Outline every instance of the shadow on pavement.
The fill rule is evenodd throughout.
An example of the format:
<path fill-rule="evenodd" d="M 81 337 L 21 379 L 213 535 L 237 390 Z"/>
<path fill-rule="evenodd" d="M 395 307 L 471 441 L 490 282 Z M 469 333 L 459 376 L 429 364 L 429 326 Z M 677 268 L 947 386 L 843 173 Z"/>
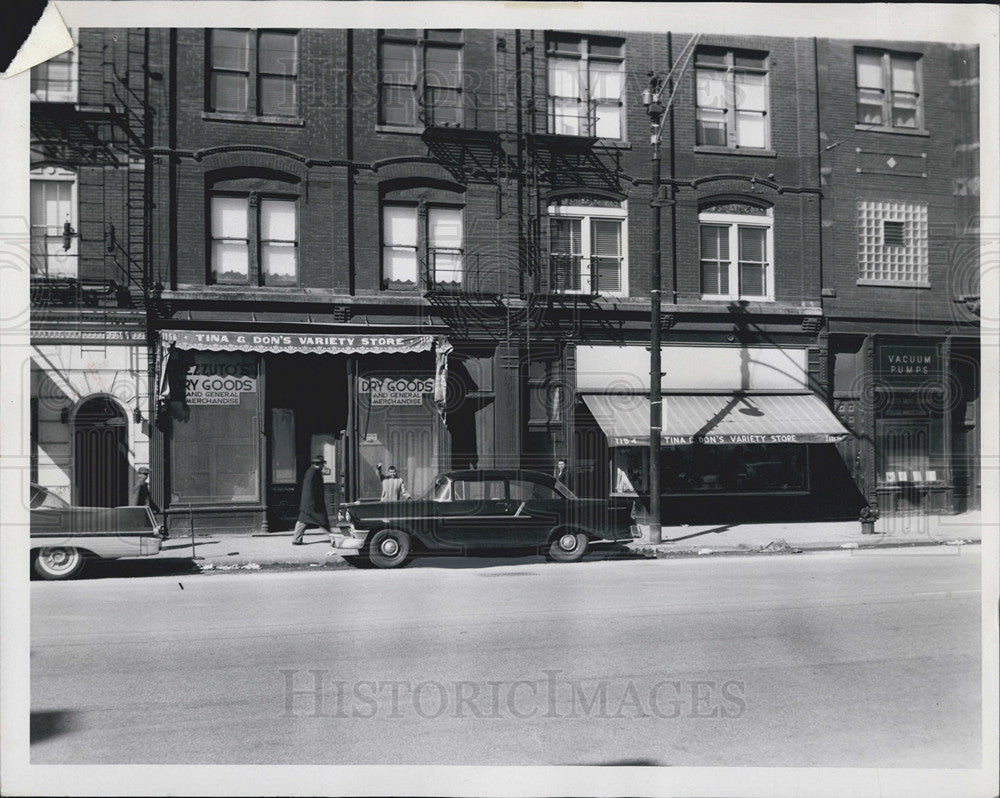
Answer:
<path fill-rule="evenodd" d="M 30 712 L 29 735 L 30 745 L 39 742 L 74 731 L 76 724 L 76 713 L 71 711 L 56 710 L 52 711 Z"/>
<path fill-rule="evenodd" d="M 416 552 L 406 563 L 405 568 L 479 569 L 518 565 L 565 565 L 560 563 L 550 562 L 547 557 L 532 550 L 508 550 L 504 551 L 484 551 L 461 554 L 434 552 Z M 649 559 L 648 555 L 634 551 L 623 545 L 611 543 L 593 544 L 580 561 L 581 563 L 614 560 L 636 560 Z"/>
<path fill-rule="evenodd" d="M 662 542 L 666 543 L 673 542 L 677 542 L 705 535 L 722 533 L 732 528 L 732 525 L 722 525 L 683 536 L 671 538 L 663 538 Z"/>
<path fill-rule="evenodd" d="M 199 568 L 191 557 L 163 558 L 154 558 L 107 560 L 88 560 L 87 565 L 77 579 L 128 578 L 163 576 L 172 576 L 199 573 Z"/>

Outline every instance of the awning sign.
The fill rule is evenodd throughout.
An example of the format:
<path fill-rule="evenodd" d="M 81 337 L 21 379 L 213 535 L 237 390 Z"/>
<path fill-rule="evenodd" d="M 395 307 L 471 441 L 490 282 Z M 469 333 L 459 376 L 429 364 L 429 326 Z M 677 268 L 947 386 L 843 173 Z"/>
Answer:
<path fill-rule="evenodd" d="M 434 379 L 430 377 L 413 377 L 369 376 L 358 379 L 359 393 L 368 396 L 370 406 L 422 405 L 425 394 L 432 394 L 434 390 Z"/>
<path fill-rule="evenodd" d="M 164 344 L 174 344 L 179 349 L 189 349 L 207 351 L 235 351 L 275 353 L 364 354 L 401 353 L 429 351 L 434 347 L 434 337 L 429 335 L 367 334 L 305 334 L 281 332 L 256 332 L 163 330 L 160 337 Z"/>

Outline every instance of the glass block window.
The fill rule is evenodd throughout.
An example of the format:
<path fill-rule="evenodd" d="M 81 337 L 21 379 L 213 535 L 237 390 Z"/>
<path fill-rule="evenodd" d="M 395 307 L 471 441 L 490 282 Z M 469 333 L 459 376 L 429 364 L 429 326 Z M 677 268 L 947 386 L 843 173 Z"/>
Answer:
<path fill-rule="evenodd" d="M 896 202 L 873 202 L 858 202 L 858 247 L 859 279 L 869 281 L 880 281 L 904 284 L 928 285 L 929 281 L 928 258 L 928 233 L 927 206 Z"/>

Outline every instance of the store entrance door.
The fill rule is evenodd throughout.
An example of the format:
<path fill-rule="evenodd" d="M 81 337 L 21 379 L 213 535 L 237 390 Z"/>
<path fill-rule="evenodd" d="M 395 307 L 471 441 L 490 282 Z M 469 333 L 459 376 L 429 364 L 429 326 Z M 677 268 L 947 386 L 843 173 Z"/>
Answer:
<path fill-rule="evenodd" d="M 323 454 L 326 460 L 324 472 L 325 498 L 331 523 L 335 523 L 338 504 L 343 493 L 343 432 L 347 425 L 347 386 L 345 356 L 279 354 L 266 357 L 268 470 L 267 485 L 268 525 L 271 532 L 293 529 L 298 513 L 302 480 L 314 454 Z"/>

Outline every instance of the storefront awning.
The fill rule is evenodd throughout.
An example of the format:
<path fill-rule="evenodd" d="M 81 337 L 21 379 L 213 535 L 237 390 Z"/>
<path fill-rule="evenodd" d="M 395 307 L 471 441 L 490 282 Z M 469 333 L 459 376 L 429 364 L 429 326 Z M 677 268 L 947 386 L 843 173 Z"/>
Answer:
<path fill-rule="evenodd" d="M 408 353 L 430 351 L 434 348 L 435 337 L 431 335 L 412 335 L 370 332 L 361 334 L 338 334 L 267 332 L 162 330 L 161 339 L 165 346 L 174 345 L 177 349 L 211 351 L 231 351 L 273 353 L 356 354 L 379 354 Z"/>
<path fill-rule="evenodd" d="M 705 444 L 725 445 L 759 443 L 828 443 L 844 439 L 849 433 L 819 398 L 812 394 L 754 395 L 733 393 L 722 395 L 669 395 L 663 397 L 663 430 L 660 442 L 665 445 Z M 646 396 L 595 394 L 583 396 L 584 401 L 607 436 L 609 446 L 648 445 L 650 440 L 650 403 Z"/>

